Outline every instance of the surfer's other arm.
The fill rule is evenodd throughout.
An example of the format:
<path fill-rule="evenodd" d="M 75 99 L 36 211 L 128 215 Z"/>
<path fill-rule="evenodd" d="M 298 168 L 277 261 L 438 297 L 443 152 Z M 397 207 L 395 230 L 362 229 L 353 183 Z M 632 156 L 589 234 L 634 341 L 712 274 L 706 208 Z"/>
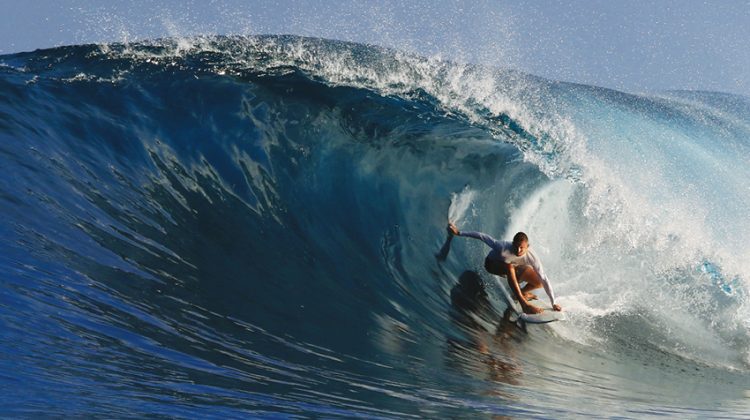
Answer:
<path fill-rule="evenodd" d="M 555 311 L 561 311 L 562 309 L 560 305 L 556 303 L 554 291 L 539 259 L 531 249 L 528 249 L 526 255 L 531 267 L 536 274 L 537 279 L 537 283 L 543 287 L 550 300 L 551 305 Z"/>

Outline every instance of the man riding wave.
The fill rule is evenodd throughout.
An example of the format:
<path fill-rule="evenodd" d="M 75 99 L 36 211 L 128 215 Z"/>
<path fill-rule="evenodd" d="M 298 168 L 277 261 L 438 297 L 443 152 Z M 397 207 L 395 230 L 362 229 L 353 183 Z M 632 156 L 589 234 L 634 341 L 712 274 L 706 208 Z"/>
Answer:
<path fill-rule="evenodd" d="M 537 298 L 531 291 L 543 287 L 550 300 L 553 310 L 561 311 L 562 307 L 556 303 L 552 287 L 544 271 L 540 260 L 529 247 L 528 235 L 519 231 L 514 237 L 512 242 L 500 241 L 484 233 L 478 232 L 460 232 L 453 223 L 449 223 L 448 230 L 451 235 L 469 237 L 481 240 L 492 249 L 485 259 L 485 269 L 489 272 L 496 275 L 506 277 L 513 293 L 521 305 L 524 313 L 531 314 L 540 313 L 544 310 L 528 302 Z M 522 282 L 526 283 L 524 287 L 519 287 Z"/>

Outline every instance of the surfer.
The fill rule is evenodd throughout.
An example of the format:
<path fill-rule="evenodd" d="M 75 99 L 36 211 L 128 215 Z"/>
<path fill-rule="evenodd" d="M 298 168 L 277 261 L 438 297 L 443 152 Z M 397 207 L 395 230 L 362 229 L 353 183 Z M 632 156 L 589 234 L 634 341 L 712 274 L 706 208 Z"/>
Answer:
<path fill-rule="evenodd" d="M 529 247 L 528 236 L 522 232 L 518 232 L 514 237 L 512 242 L 499 241 L 484 233 L 478 232 L 460 232 L 453 223 L 449 223 L 447 228 L 450 235 L 470 237 L 481 240 L 492 248 L 485 260 L 485 269 L 489 272 L 496 275 L 506 277 L 510 287 L 525 313 L 530 314 L 540 313 L 544 310 L 528 302 L 537 298 L 531 291 L 543 287 L 550 300 L 552 307 L 555 311 L 561 311 L 562 307 L 556 303 L 552 287 L 544 271 L 540 260 Z M 522 282 L 527 284 L 523 287 L 519 287 Z"/>

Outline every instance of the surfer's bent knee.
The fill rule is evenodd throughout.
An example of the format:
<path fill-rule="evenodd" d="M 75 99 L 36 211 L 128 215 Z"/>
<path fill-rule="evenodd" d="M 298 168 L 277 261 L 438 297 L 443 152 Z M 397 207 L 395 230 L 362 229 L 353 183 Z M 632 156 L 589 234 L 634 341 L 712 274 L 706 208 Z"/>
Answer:
<path fill-rule="evenodd" d="M 542 279 L 538 274 L 533 267 L 529 266 L 525 266 L 522 271 L 518 276 L 528 283 L 531 283 L 539 288 L 542 284 Z"/>

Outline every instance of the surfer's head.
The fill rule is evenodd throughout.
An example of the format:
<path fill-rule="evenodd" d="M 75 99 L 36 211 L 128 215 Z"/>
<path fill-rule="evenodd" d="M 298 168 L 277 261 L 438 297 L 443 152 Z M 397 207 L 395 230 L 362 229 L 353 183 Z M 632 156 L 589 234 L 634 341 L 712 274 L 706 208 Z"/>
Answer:
<path fill-rule="evenodd" d="M 528 236 L 523 232 L 517 232 L 513 238 L 512 247 L 513 245 L 513 251 L 516 256 L 523 256 L 527 251 L 529 245 L 528 242 Z"/>

